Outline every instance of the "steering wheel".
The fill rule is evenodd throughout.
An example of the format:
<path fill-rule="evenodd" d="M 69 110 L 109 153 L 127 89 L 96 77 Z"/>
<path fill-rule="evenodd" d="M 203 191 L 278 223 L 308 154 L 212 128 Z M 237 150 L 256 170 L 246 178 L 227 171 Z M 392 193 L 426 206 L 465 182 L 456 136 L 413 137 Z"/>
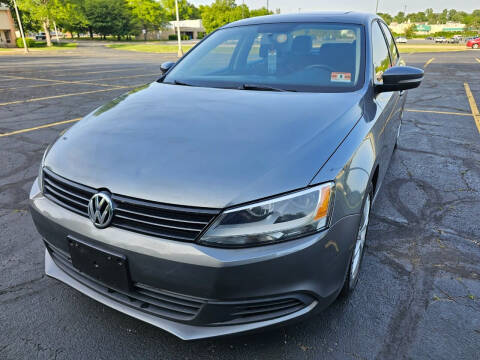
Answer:
<path fill-rule="evenodd" d="M 304 68 L 304 70 L 317 69 L 315 68 L 323 69 L 330 72 L 335 72 L 335 70 L 329 66 L 324 64 L 313 64 Z"/>

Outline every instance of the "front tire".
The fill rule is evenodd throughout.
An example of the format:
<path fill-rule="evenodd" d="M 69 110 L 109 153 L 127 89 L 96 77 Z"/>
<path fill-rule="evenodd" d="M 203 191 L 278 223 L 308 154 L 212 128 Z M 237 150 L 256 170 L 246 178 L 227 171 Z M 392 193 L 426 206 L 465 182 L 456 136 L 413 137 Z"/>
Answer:
<path fill-rule="evenodd" d="M 479 47 L 479 45 L 477 44 L 475 44 L 471 47 L 474 49 L 478 49 Z"/>
<path fill-rule="evenodd" d="M 365 245 L 371 207 L 371 202 L 373 193 L 371 187 L 370 187 L 365 198 L 362 209 L 360 222 L 352 255 L 350 261 L 347 275 L 341 292 L 341 296 L 347 296 L 352 293 L 358 283 L 359 273 L 364 254 Z"/>

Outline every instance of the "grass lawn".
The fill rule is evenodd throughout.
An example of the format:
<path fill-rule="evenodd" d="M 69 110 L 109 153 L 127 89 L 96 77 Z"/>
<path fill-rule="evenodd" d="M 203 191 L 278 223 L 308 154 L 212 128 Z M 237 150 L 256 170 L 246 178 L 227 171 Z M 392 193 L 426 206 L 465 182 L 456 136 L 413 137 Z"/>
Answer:
<path fill-rule="evenodd" d="M 459 51 L 463 51 L 468 50 L 465 44 L 397 44 L 398 48 L 401 53 L 407 53 L 430 52 L 438 52 Z"/>
<path fill-rule="evenodd" d="M 160 44 L 150 43 L 145 43 L 141 44 L 116 44 L 106 45 L 107 47 L 122 50 L 142 52 L 157 53 L 177 53 L 178 48 L 177 45 Z M 192 48 L 192 45 L 182 45 L 183 52 L 186 52 Z"/>
<path fill-rule="evenodd" d="M 50 49 L 67 48 L 75 48 L 77 47 L 77 43 L 73 43 L 67 42 L 56 43 L 56 41 L 52 40 L 52 47 L 48 47 L 46 46 L 46 42 L 37 42 L 37 44 L 34 48 Z"/>
<path fill-rule="evenodd" d="M 47 51 L 65 49 L 73 49 L 77 47 L 77 43 L 63 43 L 57 44 L 56 42 L 52 42 L 53 46 L 49 47 L 46 46 L 46 43 L 42 42 L 37 42 L 35 46 L 33 47 L 29 47 L 29 51 L 35 52 L 38 51 Z M 24 51 L 23 47 L 21 48 L 0 48 L 0 52 L 5 53 L 13 53 L 22 52 Z"/>
<path fill-rule="evenodd" d="M 435 52 L 463 51 L 468 50 L 464 44 L 398 44 L 399 52 L 404 53 Z M 150 43 L 117 44 L 105 45 L 108 47 L 123 50 L 142 52 L 159 53 L 177 53 L 177 45 L 161 44 L 155 43 Z M 192 45 L 182 45 L 183 52 L 186 52 L 192 48 Z"/>

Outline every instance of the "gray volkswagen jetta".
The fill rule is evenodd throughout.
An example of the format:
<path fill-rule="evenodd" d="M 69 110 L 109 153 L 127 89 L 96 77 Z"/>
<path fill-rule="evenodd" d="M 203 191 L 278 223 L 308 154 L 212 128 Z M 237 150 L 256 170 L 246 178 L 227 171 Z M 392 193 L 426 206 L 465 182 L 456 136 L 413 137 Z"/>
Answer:
<path fill-rule="evenodd" d="M 46 247 L 45 262 L 46 273 L 106 305 L 188 340 L 243 332 L 278 324 L 324 309 L 341 294 L 346 295 L 357 285 L 371 206 L 378 193 L 398 138 L 407 89 L 419 87 L 424 71 L 404 65 L 388 27 L 375 15 L 352 13 L 319 13 L 259 17 L 231 23 L 212 33 L 176 63 L 163 63 L 160 80 L 136 89 L 93 111 L 63 134 L 46 151 L 30 195 L 31 214 Z"/>

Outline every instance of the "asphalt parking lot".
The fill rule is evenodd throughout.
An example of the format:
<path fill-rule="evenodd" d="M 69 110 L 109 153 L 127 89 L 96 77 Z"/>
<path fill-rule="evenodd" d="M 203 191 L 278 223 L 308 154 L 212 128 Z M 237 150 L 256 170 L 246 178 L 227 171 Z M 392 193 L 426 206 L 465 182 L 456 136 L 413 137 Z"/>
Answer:
<path fill-rule="evenodd" d="M 158 78 L 160 63 L 176 56 L 125 52 L 90 44 L 73 50 L 23 55 L 0 55 L 0 358 L 5 359 L 213 359 L 404 359 L 480 359 L 480 117 L 471 115 L 476 103 L 480 105 L 480 51 L 408 55 L 404 57 L 411 66 L 425 67 L 426 76 L 421 88 L 409 92 L 399 144 L 374 207 L 374 212 L 367 238 L 367 250 L 358 287 L 351 298 L 337 301 L 324 312 L 301 323 L 257 334 L 189 342 L 184 342 L 163 331 L 113 310 L 44 275 L 44 248 L 29 216 L 27 198 L 44 150 L 63 130 L 98 106 L 134 87 Z"/>

